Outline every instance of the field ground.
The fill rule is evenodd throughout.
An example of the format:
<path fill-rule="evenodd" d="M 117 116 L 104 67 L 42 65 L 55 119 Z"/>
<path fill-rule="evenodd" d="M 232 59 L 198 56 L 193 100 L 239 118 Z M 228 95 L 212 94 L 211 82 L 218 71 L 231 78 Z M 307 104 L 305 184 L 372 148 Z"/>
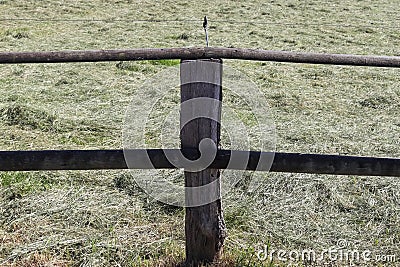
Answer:
<path fill-rule="evenodd" d="M 207 14 L 210 24 L 210 46 L 359 54 L 400 55 L 400 1 L 282 1 L 197 1 L 196 6 L 182 1 L 163 2 L 120 0 L 66 1 L 0 0 L 0 51 L 36 51 L 82 49 L 114 49 L 148 47 L 184 47 L 205 45 L 201 18 Z M 129 171 L 61 171 L 57 172 L 0 172 L 0 266 L 174 266 L 184 258 L 183 209 L 161 204 L 146 196 L 133 180 Z M 346 239 L 346 249 L 370 250 L 373 255 L 396 255 L 396 262 L 353 262 L 365 266 L 395 266 L 400 260 L 400 183 L 397 178 L 262 173 L 262 185 L 256 191 L 248 192 L 245 182 L 239 184 L 222 200 L 229 236 L 226 240 L 223 266 L 287 266 L 288 262 L 257 260 L 256 252 L 268 245 L 270 249 L 290 251 L 309 248 L 322 251 Z M 224 64 L 246 74 L 260 89 L 269 103 L 268 109 L 275 123 L 277 135 L 276 151 L 285 152 L 321 153 L 395 157 L 400 157 L 400 70 L 396 69 L 257 62 L 225 60 Z M 76 63 L 72 64 L 0 65 L 0 150 L 46 149 L 122 149 L 122 129 L 126 108 L 132 100 L 139 100 L 142 96 L 135 94 L 143 83 L 155 74 L 178 62 L 174 61 L 134 62 Z M 346 262 L 334 261 L 328 266 L 347 266 Z M 290 262 L 304 267 L 308 262 Z M 145 22 L 154 19 L 162 21 Z"/>

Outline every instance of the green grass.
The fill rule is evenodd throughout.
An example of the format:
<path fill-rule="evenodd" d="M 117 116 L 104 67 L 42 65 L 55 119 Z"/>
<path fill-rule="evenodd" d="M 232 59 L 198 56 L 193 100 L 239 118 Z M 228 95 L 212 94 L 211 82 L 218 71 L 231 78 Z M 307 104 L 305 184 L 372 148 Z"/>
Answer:
<path fill-rule="evenodd" d="M 29 51 L 179 47 L 205 46 L 202 16 L 208 15 L 210 27 L 209 32 L 211 46 L 358 54 L 399 55 L 400 40 L 399 1 L 258 1 L 197 1 L 195 6 L 184 1 L 162 2 L 129 0 L 125 1 L 62 1 L 2 0 L 0 4 L 0 18 L 32 18 L 40 20 L 1 20 L 0 51 Z M 139 188 L 128 171 L 61 171 L 57 172 L 5 172 L 0 174 L 0 266 L 113 266 L 175 266 L 184 259 L 184 210 L 169 207 L 150 198 Z M 400 254 L 398 247 L 400 216 L 398 209 L 400 186 L 396 178 L 264 173 L 259 175 L 261 187 L 250 193 L 247 177 L 222 199 L 229 236 L 226 240 L 222 266 L 288 266 L 285 262 L 259 261 L 254 253 L 268 244 L 273 249 L 285 250 L 311 248 L 321 251 L 344 239 L 376 254 Z M 224 66 L 231 67 L 243 73 L 260 88 L 269 105 L 268 111 L 274 120 L 277 136 L 277 151 L 400 157 L 400 104 L 399 69 L 394 69 L 224 60 Z M 152 94 L 138 95 L 144 83 L 159 72 L 178 65 L 180 60 L 156 60 L 158 61 L 0 65 L 0 150 L 48 149 L 122 149 L 122 132 L 126 109 L 131 101 L 139 104 Z M 145 134 L 147 145 L 161 146 L 160 132 L 172 106 L 180 102 L 178 91 L 172 91 L 153 107 Z M 254 123 L 254 116 L 248 112 L 248 105 L 226 89 L 223 102 L 236 111 L 243 124 L 250 128 Z M 135 22 L 130 20 L 184 20 L 179 22 Z M 231 140 L 222 140 L 223 147 L 229 147 Z M 180 173 L 167 172 L 173 178 Z M 298 261 L 298 266 L 307 265 Z M 144 175 L 139 171 L 133 175 Z"/>
<path fill-rule="evenodd" d="M 23 172 L 4 172 L 0 174 L 1 186 L 6 190 L 9 199 L 13 199 L 21 197 L 39 191 L 44 191 L 52 187 L 52 181 L 48 179 L 45 175 L 36 175 L 31 173 Z"/>

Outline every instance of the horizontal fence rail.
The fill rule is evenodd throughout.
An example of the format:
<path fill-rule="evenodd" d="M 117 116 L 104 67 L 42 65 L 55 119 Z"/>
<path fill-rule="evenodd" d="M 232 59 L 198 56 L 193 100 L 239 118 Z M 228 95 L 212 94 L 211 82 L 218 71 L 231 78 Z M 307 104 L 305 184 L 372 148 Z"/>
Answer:
<path fill-rule="evenodd" d="M 299 52 L 247 49 L 233 48 L 196 47 L 192 48 L 170 48 L 148 49 L 110 50 L 64 51 L 38 52 L 0 52 L 0 64 L 33 63 L 51 63 L 74 62 L 124 61 L 145 60 L 178 59 L 188 60 L 218 58 L 264 61 L 287 62 L 298 63 L 321 64 L 342 65 L 363 66 L 400 68 L 400 56 L 377 56 L 359 55 L 337 54 L 330 54 Z"/>
<path fill-rule="evenodd" d="M 124 156 L 124 150 L 46 150 L 42 151 L 0 151 L 0 171 L 28 171 L 51 170 L 84 170 L 107 169 L 128 169 Z M 395 176 L 400 177 L 400 158 L 381 158 L 334 155 L 307 154 L 293 153 L 275 153 L 273 162 L 270 171 L 275 172 L 308 173 L 342 175 L 386 176 Z M 160 169 L 166 169 L 177 168 L 169 162 L 162 149 L 146 149 L 147 153 L 155 168 Z M 231 154 L 231 150 L 218 150 L 216 158 L 209 168 L 224 169 L 228 166 Z M 261 153 L 269 153 L 263 152 L 250 151 L 246 170 L 255 170 L 260 158 Z M 187 158 L 194 159 L 198 158 L 200 155 L 198 151 L 194 149 L 182 149 L 181 151 Z"/>

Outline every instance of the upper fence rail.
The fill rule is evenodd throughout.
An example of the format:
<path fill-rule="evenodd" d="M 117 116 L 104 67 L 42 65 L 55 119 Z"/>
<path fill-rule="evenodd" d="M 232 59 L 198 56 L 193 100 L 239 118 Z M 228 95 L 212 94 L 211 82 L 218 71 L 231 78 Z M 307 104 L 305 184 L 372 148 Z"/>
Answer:
<path fill-rule="evenodd" d="M 89 62 L 112 61 L 125 61 L 148 60 L 175 59 L 179 59 L 188 60 L 218 58 L 263 61 L 283 62 L 317 64 L 339 65 L 362 66 L 379 67 L 400 68 L 400 56 L 382 56 L 366 55 L 332 54 L 282 51 L 233 48 L 201 47 L 194 47 L 192 48 L 162 48 L 140 49 L 114 50 L 88 50 L 36 52 L 0 52 L 0 64 L 41 63 Z"/>

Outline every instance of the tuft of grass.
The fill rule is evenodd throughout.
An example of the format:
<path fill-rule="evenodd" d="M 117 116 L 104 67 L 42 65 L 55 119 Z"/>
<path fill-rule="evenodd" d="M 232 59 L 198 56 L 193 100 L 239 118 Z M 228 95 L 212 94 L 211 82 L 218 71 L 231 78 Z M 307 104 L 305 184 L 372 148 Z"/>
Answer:
<path fill-rule="evenodd" d="M 116 64 L 117 69 L 122 70 L 136 72 L 140 72 L 145 74 L 154 73 L 152 74 L 156 73 L 156 70 L 151 66 L 149 66 L 139 62 L 128 62 L 124 61 L 126 62 L 120 62 Z"/>
<path fill-rule="evenodd" d="M 185 33 L 180 34 L 177 38 L 177 39 L 184 40 L 188 40 L 189 39 L 189 35 Z"/>
<path fill-rule="evenodd" d="M 393 102 L 385 96 L 373 96 L 358 102 L 363 107 L 367 107 L 375 109 L 379 108 L 383 108 L 386 106 L 387 106 Z"/>
<path fill-rule="evenodd" d="M 45 111 L 36 109 L 28 106 L 13 103 L 8 106 L 0 109 L 1 119 L 8 125 L 15 125 L 26 128 L 35 129 L 39 129 L 45 131 L 50 131 L 55 130 L 57 121 L 57 116 L 49 114 Z"/>
<path fill-rule="evenodd" d="M 286 93 L 278 93 L 273 95 L 269 96 L 268 100 L 270 105 L 284 111 L 293 112 L 293 110 L 297 110 L 300 111 L 303 107 L 303 102 L 299 95 L 293 94 L 294 95 L 289 95 Z"/>
<path fill-rule="evenodd" d="M 4 35 L 7 36 L 11 37 L 15 39 L 31 38 L 30 37 L 30 36 L 27 28 L 17 28 L 15 29 L 9 29 L 4 32 Z"/>

